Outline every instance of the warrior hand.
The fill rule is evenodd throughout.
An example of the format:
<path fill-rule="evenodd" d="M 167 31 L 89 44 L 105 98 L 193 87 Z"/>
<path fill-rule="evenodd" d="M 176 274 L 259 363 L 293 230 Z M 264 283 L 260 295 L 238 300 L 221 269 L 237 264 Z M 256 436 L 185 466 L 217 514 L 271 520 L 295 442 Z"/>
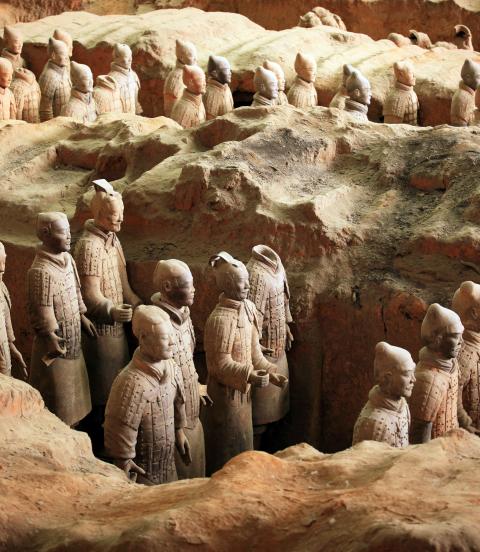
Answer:
<path fill-rule="evenodd" d="M 81 317 L 81 321 L 83 330 L 91 337 L 96 338 L 98 337 L 98 333 L 96 328 L 93 322 L 86 317 L 86 316 L 82 314 Z"/>
<path fill-rule="evenodd" d="M 294 340 L 292 333 L 287 323 L 286 326 L 286 349 L 288 352 L 291 348 Z"/>
<path fill-rule="evenodd" d="M 53 332 L 51 332 L 46 336 L 47 342 L 47 352 L 48 356 L 53 358 L 61 356 L 66 354 L 67 350 L 65 344 L 65 340 Z"/>
<path fill-rule="evenodd" d="M 189 442 L 182 428 L 176 431 L 176 445 L 180 455 L 185 465 L 190 465 L 192 461 L 191 457 L 190 446 Z"/>
<path fill-rule="evenodd" d="M 134 460 L 128 459 L 114 459 L 114 464 L 119 468 L 123 470 L 128 479 L 133 480 L 131 481 L 136 481 L 137 475 L 145 475 L 146 472 L 142 468 L 135 464 Z"/>
<path fill-rule="evenodd" d="M 288 378 L 284 375 L 274 373 L 270 373 L 270 383 L 278 387 L 283 388 L 288 384 Z"/>
<path fill-rule="evenodd" d="M 464 428 L 464 429 L 470 433 L 480 436 L 480 429 L 478 429 L 474 426 L 472 425 L 468 425 L 468 426 Z"/>
<path fill-rule="evenodd" d="M 28 377 L 27 365 L 26 364 L 21 353 L 20 352 L 16 347 L 13 342 L 9 342 L 9 346 L 12 360 L 16 362 L 20 366 L 22 370 L 22 374 L 25 379 L 25 381 Z"/>
<path fill-rule="evenodd" d="M 269 382 L 269 373 L 264 370 L 255 370 L 251 372 L 251 373 L 248 379 L 249 383 L 256 387 L 266 387 Z"/>
<path fill-rule="evenodd" d="M 199 392 L 201 404 L 204 406 L 210 406 L 214 405 L 212 400 L 208 394 L 206 385 L 199 384 Z"/>
<path fill-rule="evenodd" d="M 121 304 L 114 306 L 111 310 L 111 316 L 114 322 L 125 323 L 130 322 L 132 318 L 133 312 L 132 306 L 127 304 Z"/>

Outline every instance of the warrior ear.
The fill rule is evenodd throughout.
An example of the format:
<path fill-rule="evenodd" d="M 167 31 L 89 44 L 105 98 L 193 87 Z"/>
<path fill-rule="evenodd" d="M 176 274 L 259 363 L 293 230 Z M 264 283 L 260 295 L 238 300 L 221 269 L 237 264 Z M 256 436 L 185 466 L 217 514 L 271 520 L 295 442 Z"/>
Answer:
<path fill-rule="evenodd" d="M 474 320 L 478 320 L 480 317 L 480 313 L 478 308 L 476 307 L 472 307 L 470 313 L 470 317 Z"/>

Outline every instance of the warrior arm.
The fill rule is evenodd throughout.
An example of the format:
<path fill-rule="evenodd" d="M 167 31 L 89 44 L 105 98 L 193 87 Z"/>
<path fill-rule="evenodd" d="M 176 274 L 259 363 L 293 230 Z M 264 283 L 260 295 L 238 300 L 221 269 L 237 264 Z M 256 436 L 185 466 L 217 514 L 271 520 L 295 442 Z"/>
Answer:
<path fill-rule="evenodd" d="M 106 451 L 110 454 L 112 458 L 128 460 L 129 459 L 134 459 L 136 455 L 136 446 L 138 434 L 138 428 L 134 429 L 117 419 L 110 416 L 106 416 L 104 425 L 105 445 Z"/>
<path fill-rule="evenodd" d="M 40 118 L 41 122 L 49 120 L 53 118 L 53 96 L 48 95 L 42 90 L 40 105 L 39 112 L 40 110 Z"/>
<path fill-rule="evenodd" d="M 101 280 L 99 276 L 83 275 L 81 279 L 83 294 L 83 300 L 86 306 L 88 317 L 99 323 L 113 324 L 113 320 L 111 313 L 114 306 L 113 302 L 104 296 L 101 290 Z"/>
<path fill-rule="evenodd" d="M 186 425 L 185 398 L 185 394 L 183 381 L 183 377 L 180 369 L 176 362 L 172 361 L 174 368 L 174 374 L 176 385 L 176 392 L 174 402 L 174 424 L 176 430 L 184 428 Z"/>
<path fill-rule="evenodd" d="M 466 358 L 462 359 L 463 351 L 460 354 L 458 365 L 458 381 L 457 410 L 457 416 L 460 427 L 465 428 L 472 427 L 473 421 L 467 412 L 463 404 L 463 388 L 467 385 L 471 378 L 470 359 Z"/>
<path fill-rule="evenodd" d="M 53 294 L 51 278 L 47 271 L 38 268 L 29 270 L 27 278 L 28 282 L 28 300 L 31 323 L 34 330 L 38 335 L 47 335 L 52 333 L 59 329 L 59 326 L 55 315 L 53 303 Z"/>
<path fill-rule="evenodd" d="M 255 370 L 264 370 L 270 373 L 274 373 L 278 370 L 275 365 L 266 360 L 262 353 L 259 341 L 259 334 L 257 328 L 255 324 L 253 324 L 252 333 L 252 362 Z"/>
<path fill-rule="evenodd" d="M 123 294 L 125 303 L 130 304 L 134 308 L 143 303 L 142 301 L 135 293 L 132 289 L 129 282 L 126 267 L 122 262 L 121 262 L 119 268 Z"/>
<path fill-rule="evenodd" d="M 15 100 L 13 93 L 10 92 L 11 96 L 10 105 L 10 119 L 16 119 L 17 117 L 17 112 Z"/>

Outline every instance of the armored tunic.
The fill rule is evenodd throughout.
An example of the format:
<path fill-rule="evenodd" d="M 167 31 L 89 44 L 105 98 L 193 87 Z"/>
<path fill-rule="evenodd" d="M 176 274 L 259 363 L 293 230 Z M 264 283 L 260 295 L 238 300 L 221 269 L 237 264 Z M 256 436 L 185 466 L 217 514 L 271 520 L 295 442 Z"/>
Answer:
<path fill-rule="evenodd" d="M 97 77 L 97 82 L 93 92 L 93 98 L 95 102 L 97 113 L 99 115 L 106 113 L 122 113 L 123 111 L 120 95 L 120 89 L 115 80 L 110 75 L 101 75 Z"/>
<path fill-rule="evenodd" d="M 253 97 L 253 101 L 251 105 L 251 107 L 260 107 L 264 106 L 268 107 L 277 105 L 275 99 L 269 99 L 257 92 Z"/>
<path fill-rule="evenodd" d="M 462 427 L 472 425 L 480 430 L 480 333 L 469 330 L 465 330 L 463 336 L 464 341 L 460 352 L 457 359 L 459 368 L 459 407 L 458 412 L 459 422 Z"/>
<path fill-rule="evenodd" d="M 69 67 L 61 67 L 57 65 L 50 59 L 46 64 L 39 78 L 38 82 L 41 90 L 40 113 L 40 117 L 41 121 L 46 121 L 59 116 L 63 108 L 67 103 L 70 97 L 71 89 L 71 83 L 69 73 Z"/>
<path fill-rule="evenodd" d="M 275 105 L 279 106 L 284 105 L 289 105 L 289 104 L 287 96 L 283 90 L 279 90 L 278 93 L 278 95 L 275 101 Z"/>
<path fill-rule="evenodd" d="M 418 98 L 412 86 L 405 85 L 397 81 L 394 88 L 388 94 L 383 107 L 384 122 L 388 124 L 402 123 L 413 125 L 418 125 L 418 111 L 419 105 Z"/>
<path fill-rule="evenodd" d="M 355 101 L 348 97 L 345 101 L 345 109 L 350 115 L 356 119 L 361 122 L 368 122 L 368 106 Z"/>
<path fill-rule="evenodd" d="M 0 88 L 0 120 L 5 120 L 16 119 L 16 109 L 15 100 L 14 96 L 12 92 L 9 88 Z"/>
<path fill-rule="evenodd" d="M 214 119 L 215 117 L 223 115 L 233 110 L 234 106 L 233 98 L 231 90 L 228 84 L 223 84 L 212 78 L 208 78 L 206 92 L 204 98 L 204 102 L 207 120 Z"/>
<path fill-rule="evenodd" d="M 10 87 L 15 99 L 16 109 L 16 119 L 23 120 L 29 123 L 40 123 L 40 116 L 39 112 L 41 96 L 40 86 L 36 80 L 35 75 L 30 71 L 26 69 L 15 70 L 13 81 Z"/>
<path fill-rule="evenodd" d="M 473 122 L 473 116 L 475 108 L 475 91 L 469 87 L 462 81 L 460 81 L 459 86 L 452 99 L 451 106 L 451 124 L 455 126 L 467 126 Z"/>
<path fill-rule="evenodd" d="M 39 391 L 47 407 L 68 425 L 73 425 L 85 417 L 91 410 L 88 377 L 81 348 L 81 315 L 87 311 L 82 299 L 79 280 L 74 261 L 69 253 L 53 254 L 40 247 L 27 276 L 28 284 L 27 302 L 30 321 L 35 334 L 33 343 L 29 383 Z M 48 351 L 46 337 L 50 332 L 55 332 L 64 342 L 66 352 L 63 356 L 55 358 L 52 363 L 44 362 Z"/>
<path fill-rule="evenodd" d="M 141 115 L 143 111 L 138 99 L 140 87 L 140 82 L 137 73 L 131 69 L 127 69 L 112 61 L 109 74 L 118 84 L 123 113 L 131 113 Z"/>
<path fill-rule="evenodd" d="M 412 429 L 416 421 L 431 424 L 431 438 L 441 437 L 450 430 L 459 427 L 457 415 L 458 389 L 458 365 L 456 359 L 450 360 L 439 359 L 425 346 L 420 352 L 419 359 L 415 373 L 416 380 L 411 397 L 409 401 L 412 420 Z"/>
<path fill-rule="evenodd" d="M 1 53 L 1 57 L 8 59 L 11 63 L 13 67 L 14 71 L 20 68 L 25 67 L 25 62 L 23 58 L 22 58 L 20 54 L 15 54 L 9 51 L 8 49 L 4 48 Z"/>
<path fill-rule="evenodd" d="M 277 253 L 267 246 L 255 246 L 252 251 L 252 256 L 246 266 L 249 273 L 250 288 L 248 297 L 256 306 L 259 326 L 261 330 L 260 344 L 273 352 L 265 354 L 265 358 L 277 366 L 277 373 L 288 377 L 288 366 L 286 354 L 287 326 L 292 320 L 289 305 L 290 294 L 286 274 L 282 263 Z M 288 386 L 281 388 L 270 383 L 266 388 L 252 388 L 252 399 L 253 425 L 260 425 L 268 424 L 279 420 L 285 416 L 289 409 L 289 397 Z"/>
<path fill-rule="evenodd" d="M 345 102 L 348 97 L 349 97 L 345 87 L 343 85 L 336 93 L 335 95 L 330 102 L 329 107 L 332 108 L 337 108 L 341 110 L 345 110 Z"/>
<path fill-rule="evenodd" d="M 154 364 L 146 361 L 142 356 L 140 349 L 137 349 L 130 363 L 122 370 L 113 383 L 105 414 L 105 447 L 109 455 L 115 459 L 131 459 L 147 473 L 143 476 L 138 474 L 137 482 L 147 485 L 154 485 L 177 480 L 174 458 L 175 442 L 175 430 L 185 427 L 184 401 L 181 377 L 174 360 L 164 360 Z"/>
<path fill-rule="evenodd" d="M 259 329 L 255 306 L 250 300 L 238 301 L 227 298 L 222 294 L 217 305 L 206 322 L 204 341 L 208 373 L 208 393 L 214 403 L 206 412 L 205 418 L 206 438 L 207 472 L 212 473 L 218 470 L 229 460 L 242 452 L 253 449 L 253 437 L 252 414 L 249 377 L 253 370 L 275 371 L 275 367 L 263 357 L 259 342 Z"/>
<path fill-rule="evenodd" d="M 106 405 L 112 382 L 117 374 L 129 361 L 128 347 L 123 324 L 113 321 L 111 314 L 112 307 L 126 302 L 134 307 L 141 302 L 131 289 L 127 278 L 125 257 L 119 240 L 113 232 L 106 234 L 95 225 L 91 219 L 86 221 L 83 233 L 77 243 L 74 254 L 81 280 L 93 276 L 97 287 L 93 290 L 91 282 L 84 285 L 84 297 L 88 317 L 94 322 L 99 336 L 95 338 L 85 335 L 82 345 L 89 373 L 92 402 L 94 406 Z"/>
<path fill-rule="evenodd" d="M 364 440 L 370 440 L 384 442 L 394 447 L 403 448 L 409 445 L 409 436 L 410 414 L 408 404 L 403 396 L 398 400 L 388 399 L 377 384 L 369 391 L 369 399 L 363 408 L 354 426 L 353 439 L 352 446 Z"/>
<path fill-rule="evenodd" d="M 185 407 L 186 421 L 184 430 L 190 445 L 192 460 L 190 465 L 186 467 L 177 450 L 175 454 L 175 463 L 179 479 L 205 477 L 205 450 L 203 426 L 199 418 L 200 412 L 200 400 L 198 376 L 194 363 L 193 356 L 195 345 L 195 334 L 188 307 L 177 309 L 163 300 L 160 293 L 155 293 L 151 299 L 152 303 L 161 308 L 169 315 L 174 331 L 174 351 L 173 358 L 180 370 L 182 376 L 185 399 Z"/>
<path fill-rule="evenodd" d="M 11 364 L 10 343 L 15 341 L 11 320 L 10 312 L 11 308 L 11 302 L 9 293 L 5 284 L 2 280 L 0 283 L 0 374 L 11 375 Z"/>
<path fill-rule="evenodd" d="M 297 76 L 288 92 L 287 98 L 289 103 L 295 107 L 302 108 L 317 106 L 318 102 L 317 92 L 313 82 L 308 82 Z"/>
<path fill-rule="evenodd" d="M 164 102 L 164 113 L 166 117 L 171 117 L 173 106 L 181 97 L 185 88 L 183 80 L 183 68 L 186 66 L 177 59 L 175 70 L 174 68 L 168 75 L 165 81 L 163 94 Z"/>
<path fill-rule="evenodd" d="M 72 89 L 70 98 L 67 104 L 63 108 L 61 114 L 63 116 L 71 117 L 78 122 L 85 123 L 94 122 L 97 117 L 96 107 L 95 102 L 91 93 L 84 93 L 76 89 Z"/>
<path fill-rule="evenodd" d="M 171 114 L 171 118 L 181 125 L 184 128 L 190 128 L 195 127 L 202 123 L 206 120 L 206 114 L 201 94 L 194 94 L 190 92 L 185 88 L 181 97 L 174 105 Z"/>

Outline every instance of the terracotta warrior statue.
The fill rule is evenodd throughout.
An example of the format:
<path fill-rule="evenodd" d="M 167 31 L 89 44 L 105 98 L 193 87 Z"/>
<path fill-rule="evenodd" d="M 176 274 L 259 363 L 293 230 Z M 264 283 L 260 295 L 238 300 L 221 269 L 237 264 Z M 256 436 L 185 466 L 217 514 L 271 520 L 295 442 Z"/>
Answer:
<path fill-rule="evenodd" d="M 461 75 L 462 80 L 460 81 L 459 86 L 452 99 L 451 108 L 451 124 L 454 126 L 467 126 L 473 122 L 473 116 L 475 108 L 475 92 L 480 83 L 480 64 L 467 58 L 462 66 Z"/>
<path fill-rule="evenodd" d="M 471 31 L 467 26 L 459 24 L 460 25 L 455 25 L 454 30 L 454 35 L 453 42 L 459 49 L 470 50 L 474 50 L 472 42 L 472 35 Z"/>
<path fill-rule="evenodd" d="M 134 308 L 141 303 L 140 298 L 132 291 L 128 279 L 124 254 L 116 234 L 120 231 L 123 220 L 123 203 L 121 195 L 105 180 L 94 181 L 95 193 L 91 203 L 92 219 L 86 221 L 83 232 L 78 241 L 74 253 L 82 286 L 83 295 L 88 314 L 94 323 L 98 334 L 96 339 L 85 337 L 82 344 L 90 379 L 90 386 L 93 409 L 90 417 L 88 430 L 96 453 L 103 444 L 103 436 L 101 428 L 105 407 L 113 380 L 130 359 L 124 325 L 131 321 Z"/>
<path fill-rule="evenodd" d="M 9 87 L 11 85 L 13 73 L 13 67 L 9 60 L 5 58 L 0 58 L 0 120 L 16 119 L 16 108 L 15 99 L 13 94 Z"/>
<path fill-rule="evenodd" d="M 353 70 L 352 66 L 348 64 L 344 64 L 343 67 L 342 80 L 342 84 L 331 101 L 329 105 L 330 108 L 337 108 L 342 110 L 345 109 L 345 102 L 348 97 L 348 91 L 347 93 L 346 83 L 348 78 L 351 74 Z"/>
<path fill-rule="evenodd" d="M 4 245 L 0 241 L 0 374 L 11 376 L 12 361 L 16 362 L 21 368 L 23 377 L 27 378 L 28 376 L 25 362 L 22 355 L 15 345 L 15 337 L 11 320 L 11 301 L 9 292 L 3 280 L 6 264 L 6 254 Z"/>
<path fill-rule="evenodd" d="M 62 29 L 56 29 L 54 30 L 53 37 L 55 39 L 64 42 L 67 47 L 69 62 L 72 57 L 73 53 L 73 40 L 70 34 Z"/>
<path fill-rule="evenodd" d="M 288 105 L 288 99 L 285 90 L 286 83 L 285 76 L 284 72 L 282 68 L 278 63 L 267 60 L 265 60 L 263 64 L 264 68 L 274 73 L 277 79 L 277 83 L 278 95 L 276 101 L 276 105 Z"/>
<path fill-rule="evenodd" d="M 367 440 L 384 442 L 394 447 L 402 448 L 408 446 L 409 440 L 410 413 L 406 398 L 410 398 L 415 380 L 415 364 L 409 352 L 404 349 L 390 345 L 385 342 L 378 342 L 375 349 L 374 370 L 374 376 L 377 383 L 369 392 L 369 398 L 362 410 L 355 424 L 352 444 Z"/>
<path fill-rule="evenodd" d="M 25 66 L 25 62 L 21 55 L 23 47 L 23 37 L 20 31 L 10 26 L 4 26 L 4 47 L 1 53 L 1 57 L 8 59 L 11 63 L 14 71 L 15 70 Z"/>
<path fill-rule="evenodd" d="M 41 91 L 40 114 L 41 121 L 49 120 L 60 115 L 63 108 L 67 103 L 70 97 L 71 89 L 71 84 L 69 72 L 69 59 L 67 46 L 61 41 L 50 37 L 48 47 L 48 53 L 50 57 L 39 78 L 39 83 Z"/>
<path fill-rule="evenodd" d="M 417 96 L 413 88 L 416 82 L 413 64 L 407 60 L 407 61 L 394 62 L 395 85 L 389 92 L 385 100 L 383 108 L 384 122 L 388 124 L 402 124 L 418 125 L 418 112 L 419 104 Z"/>
<path fill-rule="evenodd" d="M 138 99 L 140 87 L 140 82 L 137 73 L 131 68 L 132 64 L 132 52 L 130 48 L 127 44 L 116 43 L 113 50 L 113 60 L 111 64 L 111 69 L 109 74 L 116 82 L 119 88 L 122 107 L 124 113 L 134 113 L 141 115 L 143 111 Z"/>
<path fill-rule="evenodd" d="M 458 314 L 435 303 L 429 306 L 421 326 L 421 337 L 425 346 L 420 350 L 419 359 L 416 370 L 416 380 L 410 401 L 410 406 L 412 421 L 410 433 L 410 443 L 415 444 L 427 442 L 431 439 L 442 436 L 450 430 L 459 427 L 457 415 L 458 385 L 458 366 L 456 358 L 460 350 L 464 328 Z"/>
<path fill-rule="evenodd" d="M 430 37 L 425 33 L 414 30 L 409 30 L 409 39 L 412 44 L 420 47 L 425 49 L 429 49 L 432 47 L 432 43 Z"/>
<path fill-rule="evenodd" d="M 462 283 L 455 293 L 452 302 L 452 308 L 459 316 L 465 329 L 463 333 L 463 343 L 458 357 L 459 379 L 459 388 L 458 413 L 459 425 L 471 432 L 480 433 L 480 285 L 471 281 L 467 281 Z"/>
<path fill-rule="evenodd" d="M 207 69 L 208 75 L 206 90 L 204 101 L 207 120 L 226 114 L 234 109 L 234 105 L 232 93 L 229 85 L 231 81 L 231 70 L 229 62 L 226 58 L 219 56 L 209 56 L 208 65 Z"/>
<path fill-rule="evenodd" d="M 177 39 L 176 42 L 176 57 L 177 59 L 175 68 L 168 74 L 164 84 L 164 113 L 166 117 L 171 117 L 172 110 L 175 102 L 181 98 L 183 91 L 185 87 L 183 77 L 183 68 L 186 66 L 197 66 L 197 50 L 193 43 Z"/>
<path fill-rule="evenodd" d="M 251 391 L 251 386 L 266 387 L 270 382 L 283 387 L 287 382 L 286 377 L 276 375 L 277 367 L 263 356 L 259 341 L 260 332 L 255 305 L 247 299 L 249 288 L 249 277 L 245 265 L 223 251 L 209 260 L 214 269 L 218 287 L 222 292 L 217 305 L 206 322 L 204 340 L 208 373 L 208 393 L 214 404 L 205 413 L 206 432 L 207 474 L 218 470 L 229 460 L 242 452 L 253 449 L 253 437 Z"/>
<path fill-rule="evenodd" d="M 193 283 L 193 278 L 188 265 L 179 260 L 172 259 L 159 261 L 154 272 L 153 281 L 155 288 L 160 290 L 151 297 L 152 303 L 166 312 L 173 327 L 172 339 L 173 343 L 173 359 L 180 369 L 183 379 L 185 398 L 186 421 L 184 430 L 189 443 L 192 462 L 187 466 L 177 451 L 175 457 L 175 463 L 179 479 L 205 477 L 205 451 L 203 427 L 199 417 L 201 403 L 206 406 L 212 404 L 205 385 L 200 385 L 193 358 L 195 343 L 195 335 L 189 309 L 193 302 L 195 290 Z"/>
<path fill-rule="evenodd" d="M 197 66 L 184 66 L 183 71 L 183 79 L 185 86 L 181 98 L 174 104 L 171 114 L 171 118 L 181 125 L 184 128 L 191 128 L 197 126 L 206 120 L 206 114 L 204 105 L 202 100 L 202 96 L 206 90 L 206 80 L 204 72 Z"/>
<path fill-rule="evenodd" d="M 289 103 L 299 108 L 315 107 L 318 103 L 317 93 L 314 85 L 317 71 L 317 64 L 314 57 L 307 54 L 303 54 L 299 52 L 296 57 L 294 67 L 297 74 L 296 78 L 287 95 Z"/>
<path fill-rule="evenodd" d="M 62 109 L 61 115 L 71 117 L 75 120 L 82 123 L 87 123 L 95 121 L 97 117 L 96 106 L 93 97 L 93 76 L 90 68 L 86 65 L 81 64 L 71 61 L 71 71 L 72 89 L 70 98 L 67 104 Z"/>
<path fill-rule="evenodd" d="M 34 333 L 29 383 L 39 391 L 47 407 L 63 421 L 70 426 L 75 425 L 87 415 L 91 409 L 89 382 L 81 347 L 81 329 L 94 340 L 96 334 L 94 324 L 85 316 L 86 310 L 80 290 L 80 283 L 75 264 L 69 252 L 71 239 L 68 220 L 65 214 L 57 212 L 47 212 L 38 214 L 37 235 L 42 243 L 38 249 L 35 258 L 27 276 L 28 288 L 27 299 L 29 316 Z"/>
<path fill-rule="evenodd" d="M 139 342 L 139 346 L 128 364 L 114 380 L 105 412 L 105 449 L 116 465 L 125 472 L 127 476 L 140 483 L 151 486 L 177 480 L 174 458 L 175 445 L 186 465 L 190 464 L 190 452 L 189 443 L 184 432 L 185 420 L 184 395 L 180 372 L 173 358 L 173 329 L 168 315 L 156 306 L 138 306 L 133 316 L 133 332 Z"/>
<path fill-rule="evenodd" d="M 290 350 L 293 339 L 289 326 L 292 321 L 289 305 L 290 293 L 286 273 L 279 255 L 272 249 L 265 245 L 257 245 L 252 248 L 252 255 L 246 266 L 249 274 L 250 287 L 248 297 L 255 305 L 257 310 L 257 319 L 260 330 L 260 343 L 264 350 L 264 355 L 266 359 L 277 367 L 276 373 L 288 379 L 289 372 L 286 351 Z M 260 448 L 262 434 L 267 430 L 267 426 L 282 419 L 287 413 L 289 409 L 289 397 L 288 386 L 278 387 L 271 383 L 264 388 L 252 388 L 252 408 L 255 442 L 256 448 Z"/>
<path fill-rule="evenodd" d="M 99 75 L 96 80 L 96 84 L 93 90 L 93 99 L 96 106 L 97 114 L 100 115 L 104 113 L 122 113 L 123 111 L 120 94 L 120 88 L 114 78 L 109 75 Z"/>
<path fill-rule="evenodd" d="M 362 122 L 368 122 L 368 107 L 371 101 L 371 90 L 369 81 L 363 75 L 360 71 L 354 69 L 349 77 L 348 77 L 346 85 L 348 97 L 345 102 L 345 111 L 349 112 L 354 118 Z"/>
<path fill-rule="evenodd" d="M 39 85 L 33 72 L 25 68 L 20 68 L 15 70 L 12 82 L 10 88 L 14 96 L 16 108 L 16 116 L 17 120 L 22 120 L 31 123 L 40 123 L 40 115 L 39 111 L 40 107 L 41 93 Z"/>
<path fill-rule="evenodd" d="M 254 87 L 256 92 L 253 98 L 252 107 L 269 106 L 273 106 L 277 105 L 278 91 L 278 82 L 274 73 L 262 67 L 257 67 L 254 76 Z"/>

